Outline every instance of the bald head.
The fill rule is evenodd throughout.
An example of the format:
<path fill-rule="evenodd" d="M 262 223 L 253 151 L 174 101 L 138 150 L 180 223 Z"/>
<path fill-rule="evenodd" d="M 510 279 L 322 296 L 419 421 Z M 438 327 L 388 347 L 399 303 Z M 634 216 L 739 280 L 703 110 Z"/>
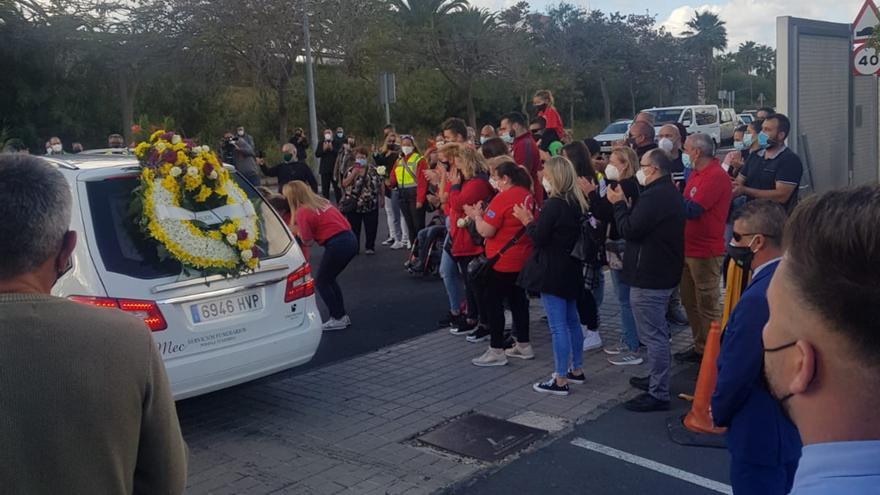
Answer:
<path fill-rule="evenodd" d="M 651 126 L 653 126 L 655 122 L 655 118 L 653 114 L 646 112 L 641 112 L 635 116 L 634 122 L 642 122 L 646 123 Z"/>
<path fill-rule="evenodd" d="M 632 138 L 633 143 L 640 148 L 644 147 L 654 142 L 655 134 L 653 126 L 647 123 L 639 121 L 632 124 L 629 133 Z"/>

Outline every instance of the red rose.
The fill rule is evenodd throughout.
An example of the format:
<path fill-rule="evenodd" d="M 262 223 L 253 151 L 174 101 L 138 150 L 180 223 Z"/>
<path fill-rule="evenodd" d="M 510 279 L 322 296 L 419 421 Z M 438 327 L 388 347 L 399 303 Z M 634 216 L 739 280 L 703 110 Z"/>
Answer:
<path fill-rule="evenodd" d="M 135 135 L 140 133 L 141 131 L 141 126 L 137 124 L 135 124 L 131 126 L 131 133 Z"/>
<path fill-rule="evenodd" d="M 245 229 L 240 229 L 237 233 L 238 239 L 239 241 L 243 241 L 247 239 L 248 237 L 248 233 Z"/>

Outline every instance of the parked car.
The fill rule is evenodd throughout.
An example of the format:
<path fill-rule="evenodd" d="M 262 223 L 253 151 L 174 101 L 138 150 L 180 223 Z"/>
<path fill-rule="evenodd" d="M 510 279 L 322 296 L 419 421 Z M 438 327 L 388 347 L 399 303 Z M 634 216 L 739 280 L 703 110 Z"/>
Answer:
<path fill-rule="evenodd" d="M 754 121 L 754 115 L 749 113 L 742 113 L 738 115 L 738 117 L 741 125 L 747 125 Z"/>
<path fill-rule="evenodd" d="M 610 153 L 614 142 L 625 139 L 627 131 L 632 123 L 632 120 L 628 119 L 622 119 L 614 122 L 607 126 L 600 134 L 597 135 L 592 138 L 599 142 L 601 148 L 601 152 L 606 153 Z"/>
<path fill-rule="evenodd" d="M 690 105 L 688 106 L 681 106 L 645 109 L 641 111 L 654 115 L 655 122 L 655 130 L 659 131 L 663 124 L 680 122 L 687 130 L 689 135 L 698 132 L 709 134 L 718 145 L 721 141 L 721 113 L 717 105 Z"/>
<path fill-rule="evenodd" d="M 71 266 L 54 287 L 52 294 L 82 303 L 124 311 L 143 319 L 150 329 L 166 367 L 175 399 L 182 399 L 224 388 L 306 363 L 313 357 L 321 338 L 321 321 L 314 294 L 314 286 L 309 265 L 281 218 L 250 184 L 227 165 L 235 181 L 249 196 L 261 218 L 258 245 L 265 254 L 255 272 L 234 278 L 183 271 L 181 264 L 169 258 L 160 258 L 154 245 L 146 243 L 128 213 L 133 191 L 139 184 L 140 166 L 134 156 L 84 154 L 46 158 L 62 172 L 70 184 L 74 200 L 71 229 L 79 233 L 79 242 L 73 254 Z"/>
<path fill-rule="evenodd" d="M 720 137 L 720 144 L 725 145 L 732 144 L 735 130 L 740 125 L 736 111 L 731 108 L 725 108 L 721 110 Z"/>

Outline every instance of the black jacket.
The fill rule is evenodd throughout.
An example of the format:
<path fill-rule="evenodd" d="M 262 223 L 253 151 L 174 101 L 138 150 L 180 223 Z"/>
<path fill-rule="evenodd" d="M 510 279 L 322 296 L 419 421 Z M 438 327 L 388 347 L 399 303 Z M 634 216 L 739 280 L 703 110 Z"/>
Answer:
<path fill-rule="evenodd" d="M 580 211 L 560 198 L 551 197 L 544 202 L 542 209 L 536 220 L 529 225 L 526 232 L 533 245 L 533 251 L 522 268 L 517 284 L 530 291 L 550 294 L 569 300 L 576 300 L 582 289 L 583 281 L 581 262 L 571 256 L 571 252 L 580 234 Z"/>
<path fill-rule="evenodd" d="M 596 218 L 611 226 L 607 238 L 611 240 L 616 240 L 620 239 L 614 214 L 614 206 L 607 200 L 607 195 L 596 200 L 591 196 L 591 204 L 593 213 Z M 635 177 L 631 177 L 620 181 L 607 181 L 607 187 L 616 187 L 619 185 L 622 189 L 626 198 L 629 199 L 633 207 L 634 207 L 638 200 L 640 187 Z"/>
<path fill-rule="evenodd" d="M 262 170 L 264 175 L 278 178 L 278 192 L 282 192 L 283 186 L 290 181 L 299 180 L 309 185 L 313 191 L 317 193 L 318 185 L 315 177 L 310 167 L 301 161 L 295 162 L 283 162 L 271 168 L 261 165 Z"/>
<path fill-rule="evenodd" d="M 342 146 L 342 141 L 338 139 L 334 138 L 332 142 L 332 146 L 330 150 L 324 150 L 325 141 L 321 141 L 317 144 L 315 156 L 320 159 L 319 172 L 322 175 L 332 175 L 334 171 L 337 157 Z"/>
<path fill-rule="evenodd" d="M 630 210 L 624 202 L 615 203 L 614 210 L 618 231 L 626 243 L 623 265 L 622 279 L 628 286 L 647 289 L 671 289 L 678 285 L 681 279 L 684 261 L 684 238 L 685 214 L 683 198 L 668 177 L 663 177 L 648 185 L 640 194 L 638 203 Z"/>

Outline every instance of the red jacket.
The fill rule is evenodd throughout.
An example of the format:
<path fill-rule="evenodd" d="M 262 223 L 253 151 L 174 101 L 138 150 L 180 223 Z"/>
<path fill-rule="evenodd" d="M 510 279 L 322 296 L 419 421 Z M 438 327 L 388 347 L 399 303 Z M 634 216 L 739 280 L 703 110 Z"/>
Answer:
<path fill-rule="evenodd" d="M 451 186 L 448 200 L 449 210 L 450 236 L 452 240 L 452 255 L 457 257 L 462 256 L 474 256 L 483 253 L 483 246 L 474 244 L 466 228 L 459 228 L 457 224 L 458 220 L 466 217 L 463 210 L 463 205 L 474 205 L 481 201 L 486 201 L 493 191 L 488 181 L 482 177 L 474 177 L 457 186 Z"/>
<path fill-rule="evenodd" d="M 555 130 L 557 133 L 560 140 L 564 137 L 564 129 L 562 120 L 557 110 L 553 107 L 547 106 L 544 111 L 538 112 L 537 116 L 545 118 L 546 124 L 546 128 Z"/>
<path fill-rule="evenodd" d="M 538 145 L 530 133 L 526 132 L 520 136 L 516 137 L 513 144 L 513 158 L 518 165 L 522 166 L 528 170 L 532 179 L 534 196 L 539 209 L 543 203 L 544 192 L 541 183 L 538 179 L 538 172 L 543 169 L 540 157 Z"/>
<path fill-rule="evenodd" d="M 428 167 L 428 163 L 426 158 L 420 157 L 414 170 L 416 175 L 417 195 L 416 201 L 423 204 L 425 203 L 428 186 L 424 172 Z M 397 169 L 403 166 L 402 163 L 403 158 L 397 160 L 392 168 L 390 175 L 391 188 L 397 188 Z M 403 173 L 407 173 L 405 169 Z"/>

